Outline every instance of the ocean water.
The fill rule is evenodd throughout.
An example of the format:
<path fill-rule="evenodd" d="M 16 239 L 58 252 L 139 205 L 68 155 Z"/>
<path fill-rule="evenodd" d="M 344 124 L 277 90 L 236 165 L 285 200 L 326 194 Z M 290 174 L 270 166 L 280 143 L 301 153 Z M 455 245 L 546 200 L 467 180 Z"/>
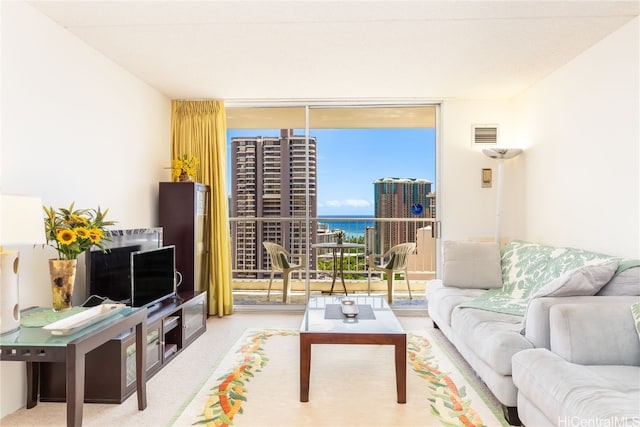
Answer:
<path fill-rule="evenodd" d="M 318 216 L 319 223 L 326 224 L 330 230 L 343 230 L 347 236 L 364 236 L 366 227 L 374 227 L 374 220 L 366 220 L 369 218 L 373 219 L 374 215 L 334 215 L 330 216 L 326 216 Z"/>

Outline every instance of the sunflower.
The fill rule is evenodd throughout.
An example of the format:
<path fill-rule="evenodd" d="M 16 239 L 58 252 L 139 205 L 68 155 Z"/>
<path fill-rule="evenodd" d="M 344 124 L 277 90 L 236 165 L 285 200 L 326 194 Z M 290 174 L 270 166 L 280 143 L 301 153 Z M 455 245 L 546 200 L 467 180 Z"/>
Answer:
<path fill-rule="evenodd" d="M 87 218 L 84 217 L 74 213 L 73 212 L 70 216 L 70 221 L 75 224 L 77 224 L 88 225 L 88 221 Z"/>
<path fill-rule="evenodd" d="M 185 154 L 173 160 L 171 168 L 172 170 L 172 176 L 174 179 L 179 177 L 180 175 L 185 174 L 191 177 L 194 177 L 197 171 L 197 168 L 199 164 L 199 159 L 195 156 L 189 156 Z"/>
<path fill-rule="evenodd" d="M 77 227 L 73 230 L 74 232 L 78 238 L 84 239 L 89 238 L 90 232 L 89 230 L 84 227 Z"/>
<path fill-rule="evenodd" d="M 104 235 L 102 231 L 101 230 L 97 228 L 92 228 L 94 229 L 89 230 L 88 238 L 95 244 L 99 243 L 101 239 L 102 239 Z"/>
<path fill-rule="evenodd" d="M 68 209 L 62 208 L 58 209 L 43 207 L 46 214 L 44 221 L 48 245 L 56 249 L 58 253 L 58 259 L 76 259 L 79 254 L 95 246 L 105 253 L 107 249 L 106 242 L 111 240 L 104 237 L 104 231 L 107 226 L 115 224 L 115 222 L 105 220 L 108 210 L 102 211 L 98 206 L 98 209 L 80 209 L 74 210 L 74 202 Z"/>
<path fill-rule="evenodd" d="M 69 245 L 76 241 L 77 237 L 73 230 L 67 229 L 63 229 L 58 231 L 56 235 L 56 240 L 61 243 L 59 244 L 65 245 Z"/>

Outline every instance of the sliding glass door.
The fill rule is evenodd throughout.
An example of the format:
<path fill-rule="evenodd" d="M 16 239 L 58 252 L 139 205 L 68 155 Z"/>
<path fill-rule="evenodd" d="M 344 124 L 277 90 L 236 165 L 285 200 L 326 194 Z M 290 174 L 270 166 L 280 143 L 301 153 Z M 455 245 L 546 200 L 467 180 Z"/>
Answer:
<path fill-rule="evenodd" d="M 268 300 L 272 263 L 263 246 L 264 241 L 276 242 L 291 253 L 305 255 L 305 269 L 291 273 L 289 292 L 291 304 L 304 304 L 309 296 L 329 292 L 332 283 L 344 281 L 348 293 L 367 294 L 370 279 L 372 293 L 387 296 L 387 279 L 378 273 L 368 277 L 367 259 L 384 253 L 397 244 L 413 241 L 418 249 L 410 257 L 408 278 L 402 273 L 395 278 L 394 305 L 410 306 L 424 304 L 424 287 L 428 279 L 435 277 L 435 224 L 437 212 L 436 169 L 436 106 L 335 106 L 305 105 L 277 107 L 231 107 L 227 109 L 229 156 L 229 189 L 233 254 L 234 304 L 283 304 L 281 273 L 276 274 Z M 335 241 L 340 234 L 355 247 L 336 259 L 328 249 L 315 248 L 316 244 Z M 409 298 L 408 280 L 411 285 L 413 299 Z M 333 291 L 344 292 L 342 283 Z"/>

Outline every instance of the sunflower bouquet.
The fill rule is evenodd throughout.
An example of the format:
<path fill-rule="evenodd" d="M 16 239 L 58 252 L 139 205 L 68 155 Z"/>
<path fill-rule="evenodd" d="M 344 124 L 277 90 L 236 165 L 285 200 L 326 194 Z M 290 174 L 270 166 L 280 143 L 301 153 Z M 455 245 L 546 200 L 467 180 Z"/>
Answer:
<path fill-rule="evenodd" d="M 186 177 L 192 178 L 195 176 L 199 162 L 198 157 L 194 156 L 189 156 L 183 153 L 183 155 L 173 160 L 171 168 L 172 172 L 173 179 L 183 179 Z"/>
<path fill-rule="evenodd" d="M 96 209 L 80 209 L 74 210 L 74 202 L 68 209 L 62 208 L 58 209 L 43 207 L 46 214 L 44 221 L 47 244 L 58 251 L 58 258 L 68 260 L 77 259 L 78 255 L 91 247 L 95 246 L 104 252 L 107 250 L 105 243 L 111 240 L 104 235 L 106 227 L 115 224 L 115 222 L 105 220 L 108 210 L 101 211 L 100 207 Z"/>

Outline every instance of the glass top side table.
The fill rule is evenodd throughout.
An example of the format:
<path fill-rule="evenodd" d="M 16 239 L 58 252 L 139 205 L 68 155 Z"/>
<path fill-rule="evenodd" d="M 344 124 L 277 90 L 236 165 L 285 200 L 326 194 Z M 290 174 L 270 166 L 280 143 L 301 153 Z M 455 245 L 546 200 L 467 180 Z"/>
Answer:
<path fill-rule="evenodd" d="M 23 327 L 0 335 L 0 361 L 23 361 L 27 363 L 27 408 L 36 407 L 38 398 L 39 362 L 65 362 L 67 367 L 66 374 L 67 426 L 81 426 L 84 395 L 85 356 L 89 352 L 121 334 L 125 333 L 135 327 L 136 343 L 136 384 L 139 410 L 143 410 L 147 407 L 146 396 L 146 355 L 145 344 L 147 332 L 147 309 L 126 307 L 111 316 L 68 335 L 60 336 L 54 335 L 41 327 Z M 38 310 L 52 308 L 34 308 Z M 24 311 L 35 310 L 31 308 Z"/>

